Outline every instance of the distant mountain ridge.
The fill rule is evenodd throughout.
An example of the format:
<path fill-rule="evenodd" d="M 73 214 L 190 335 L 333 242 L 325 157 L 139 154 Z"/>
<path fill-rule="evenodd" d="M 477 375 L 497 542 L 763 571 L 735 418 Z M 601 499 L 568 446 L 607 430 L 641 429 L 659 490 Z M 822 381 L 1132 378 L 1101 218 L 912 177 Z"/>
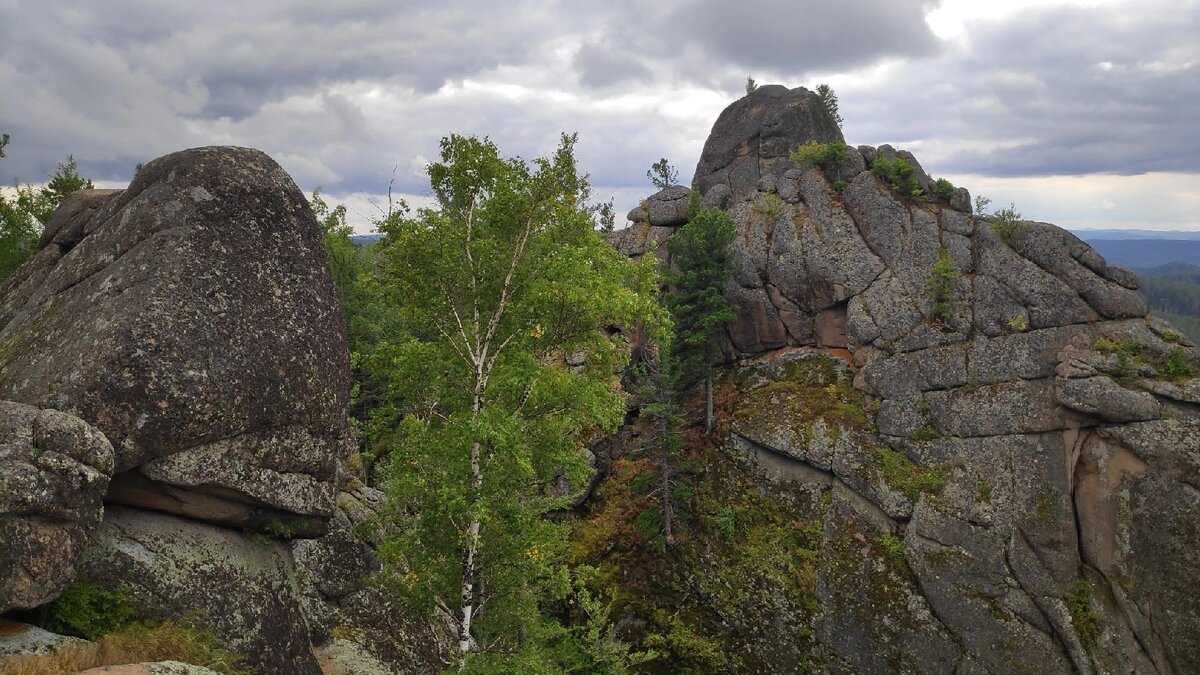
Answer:
<path fill-rule="evenodd" d="M 1189 232 L 1169 233 L 1173 238 L 1165 238 L 1120 236 L 1120 231 L 1110 231 L 1098 232 L 1081 231 L 1075 233 L 1103 256 L 1108 263 L 1129 268 L 1141 268 L 1154 267 L 1174 263 L 1185 263 L 1191 265 L 1200 266 L 1200 233 Z"/>
<path fill-rule="evenodd" d="M 1074 234 L 1085 241 L 1100 240 L 1131 240 L 1154 239 L 1179 240 L 1200 240 L 1200 230 L 1193 231 L 1167 230 L 1102 229 L 1101 229 L 1072 230 Z"/>

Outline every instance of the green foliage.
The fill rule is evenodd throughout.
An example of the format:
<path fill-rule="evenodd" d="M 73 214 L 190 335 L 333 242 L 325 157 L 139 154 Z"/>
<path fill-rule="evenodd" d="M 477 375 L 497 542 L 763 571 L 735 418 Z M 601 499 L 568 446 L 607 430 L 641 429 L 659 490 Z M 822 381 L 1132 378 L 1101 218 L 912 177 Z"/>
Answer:
<path fill-rule="evenodd" d="M 1007 324 L 1010 329 L 1020 332 L 1026 332 L 1029 328 L 1028 320 L 1024 314 L 1018 314 L 1009 320 Z"/>
<path fill-rule="evenodd" d="M 651 169 L 647 171 L 646 176 L 655 187 L 662 189 L 678 184 L 678 172 L 665 157 L 659 160 L 652 165 Z"/>
<path fill-rule="evenodd" d="M 877 157 L 872 167 L 872 172 L 887 185 L 893 191 L 903 196 L 913 198 L 919 198 L 924 195 L 916 180 L 914 167 L 906 160 L 899 157 L 892 159 Z"/>
<path fill-rule="evenodd" d="M 602 234 L 607 234 L 614 231 L 616 218 L 614 201 L 611 197 L 610 200 L 596 206 L 596 211 L 599 223 L 599 232 Z"/>
<path fill-rule="evenodd" d="M 898 489 L 914 501 L 923 493 L 939 493 L 944 488 L 947 477 L 947 471 L 945 467 L 922 469 L 916 466 L 904 453 L 882 447 L 878 451 L 881 468 L 885 481 Z"/>
<path fill-rule="evenodd" d="M 1015 210 L 1015 205 L 1011 204 L 1007 207 L 997 211 L 992 214 L 991 226 L 1001 237 L 1004 241 L 1010 243 L 1028 230 L 1028 222 L 1023 220 L 1021 214 Z"/>
<path fill-rule="evenodd" d="M 993 487 L 987 480 L 981 480 L 978 489 L 978 495 L 981 502 L 990 503 L 993 491 Z"/>
<path fill-rule="evenodd" d="M 783 202 L 776 194 L 768 193 L 759 196 L 752 205 L 752 210 L 763 218 L 764 222 L 769 225 L 774 224 L 781 212 L 783 207 Z"/>
<path fill-rule="evenodd" d="M 128 591 L 123 589 L 111 591 L 87 581 L 76 580 L 63 591 L 54 601 L 39 609 L 40 621 L 48 630 L 93 639 L 129 626 L 137 620 L 137 613 L 128 596 Z"/>
<path fill-rule="evenodd" d="M 317 220 L 332 275 L 343 306 L 348 315 L 357 309 L 356 304 L 362 301 L 360 296 L 359 277 L 365 272 L 364 249 L 352 241 L 353 229 L 346 221 L 347 209 L 343 204 L 332 207 L 320 196 L 320 188 L 314 190 L 310 201 L 310 205 Z"/>
<path fill-rule="evenodd" d="M 1180 339 L 1180 334 L 1172 330 L 1167 330 L 1162 333 L 1161 337 L 1164 342 L 1171 343 L 1177 343 Z"/>
<path fill-rule="evenodd" d="M 933 266 L 930 281 L 930 287 L 933 301 L 932 316 L 939 321 L 944 322 L 952 318 L 954 282 L 955 270 L 948 250 L 942 247 L 939 251 L 938 259 Z"/>
<path fill-rule="evenodd" d="M 1189 361 L 1186 350 L 1180 346 L 1174 347 L 1166 358 L 1157 358 L 1147 353 L 1143 345 L 1131 339 L 1118 342 L 1101 336 L 1092 347 L 1099 352 L 1116 356 L 1116 364 L 1109 373 L 1114 379 L 1123 384 L 1127 384 L 1142 374 L 1143 366 L 1154 368 L 1159 378 L 1175 381 L 1186 380 L 1196 375 L 1196 369 Z"/>
<path fill-rule="evenodd" d="M 898 566 L 906 566 L 906 562 L 904 556 L 904 540 L 899 536 L 890 533 L 880 536 L 880 544 L 892 562 Z"/>
<path fill-rule="evenodd" d="M 837 96 L 833 89 L 827 84 L 821 83 L 816 88 L 816 92 L 819 97 L 824 108 L 840 129 L 844 121 L 839 111 L 839 105 Z"/>
<path fill-rule="evenodd" d="M 1197 372 L 1187 360 L 1186 354 L 1182 347 L 1175 346 L 1168 357 L 1159 368 L 1160 375 L 1173 380 L 1183 380 L 1193 377 Z"/>
<path fill-rule="evenodd" d="M 1081 642 L 1085 649 L 1089 649 L 1093 647 L 1099 635 L 1099 614 L 1092 606 L 1092 589 L 1090 581 L 1085 576 L 1080 576 L 1069 589 L 1063 599 L 1067 607 L 1072 623 Z"/>
<path fill-rule="evenodd" d="M 758 85 L 752 76 L 748 75 L 746 80 L 745 87 L 745 92 L 747 96 L 752 93 L 756 90 Z"/>
<path fill-rule="evenodd" d="M 667 299 L 667 307 L 674 323 L 675 333 L 672 344 L 676 358 L 676 367 L 682 375 L 679 384 L 685 388 L 711 376 L 711 369 L 719 355 L 716 332 L 735 318 L 733 310 L 725 298 L 724 289 L 728 276 L 727 249 L 736 232 L 732 219 L 720 209 L 701 209 L 669 238 L 667 244 L 675 271 L 668 273 L 667 280 L 672 290 Z"/>
<path fill-rule="evenodd" d="M 840 193 L 843 192 L 848 185 L 846 181 L 840 179 L 835 181 L 832 186 L 835 191 Z"/>
<path fill-rule="evenodd" d="M 59 164 L 45 186 L 37 188 L 14 181 L 12 188 L 16 195 L 10 196 L 0 195 L 0 280 L 5 279 L 36 251 L 37 241 L 42 229 L 62 200 L 79 189 L 91 189 L 93 184 L 79 175 L 77 162 L 72 155 L 64 162 Z M 4 157 L 3 149 L 9 142 L 8 133 L 0 136 L 0 158 Z"/>
<path fill-rule="evenodd" d="M 948 180 L 944 178 L 940 178 L 936 180 L 933 189 L 933 195 L 938 198 L 949 202 L 954 196 L 957 188 Z"/>
<path fill-rule="evenodd" d="M 563 623 L 547 618 L 533 625 L 522 648 L 507 652 L 483 652 L 472 654 L 458 671 L 474 675 L 507 675 L 511 673 L 551 674 L 566 673 L 583 673 L 603 675 L 624 675 L 636 666 L 658 659 L 659 653 L 653 649 L 635 650 L 615 635 L 615 624 L 611 616 L 613 603 L 608 597 L 594 592 L 596 569 L 582 564 L 571 571 L 570 592 L 564 603 L 571 620 Z"/>
<path fill-rule="evenodd" d="M 426 613 L 440 603 L 460 617 L 467 606 L 477 607 L 469 632 L 480 663 L 534 648 L 531 638 L 556 634 L 545 618 L 547 605 L 567 600 L 572 589 L 560 556 L 567 539 L 548 513 L 569 503 L 569 497 L 552 495 L 543 488 L 560 479 L 577 490 L 591 473 L 582 450 L 593 434 L 614 430 L 623 420 L 625 407 L 616 374 L 629 355 L 624 339 L 599 328 L 643 324 L 653 338 L 665 323 L 653 295 L 657 284 L 653 257 L 635 264 L 602 241 L 587 210 L 588 184 L 575 168 L 575 136 L 565 136 L 554 155 L 532 162 L 503 158 L 490 140 L 453 135 L 442 140 L 441 160 L 428 167 L 437 206 L 411 214 L 403 208 L 378 225 L 385 236 L 376 246 L 375 299 L 391 308 L 396 326 L 370 353 L 370 366 L 386 371 L 388 389 L 371 414 L 370 441 L 388 451 L 380 477 L 389 494 L 396 534 L 380 548 L 388 581 L 409 604 Z M 587 357 L 583 369 L 566 368 L 564 356 L 581 352 Z"/>
<path fill-rule="evenodd" d="M 844 166 L 849 149 L 845 143 L 838 141 L 827 143 L 820 143 L 816 141 L 809 141 L 800 146 L 789 155 L 790 159 L 802 168 L 806 168 L 815 166 L 825 169 L 833 169 Z"/>
<path fill-rule="evenodd" d="M 935 440 L 942 437 L 941 433 L 931 424 L 926 423 L 920 426 L 915 429 L 909 437 L 915 441 L 926 441 Z"/>
<path fill-rule="evenodd" d="M 737 529 L 736 512 L 731 506 L 723 506 L 714 517 L 714 521 L 721 533 L 727 541 L 731 541 L 735 537 Z"/>

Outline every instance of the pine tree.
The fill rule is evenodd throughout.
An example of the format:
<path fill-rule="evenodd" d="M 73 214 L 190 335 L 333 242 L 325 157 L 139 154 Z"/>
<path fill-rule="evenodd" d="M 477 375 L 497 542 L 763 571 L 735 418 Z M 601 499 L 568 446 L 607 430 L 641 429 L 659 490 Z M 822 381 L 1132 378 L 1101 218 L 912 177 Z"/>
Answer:
<path fill-rule="evenodd" d="M 670 237 L 667 244 L 674 271 L 668 274 L 670 292 L 667 303 L 675 328 L 674 351 L 679 371 L 679 387 L 686 388 L 702 381 L 705 385 L 706 404 L 705 421 L 706 433 L 711 433 L 713 417 L 712 370 L 720 355 L 719 330 L 734 318 L 733 310 L 725 298 L 724 289 L 728 275 L 727 248 L 735 236 L 734 224 L 730 217 L 719 209 L 695 209 L 687 224 Z"/>

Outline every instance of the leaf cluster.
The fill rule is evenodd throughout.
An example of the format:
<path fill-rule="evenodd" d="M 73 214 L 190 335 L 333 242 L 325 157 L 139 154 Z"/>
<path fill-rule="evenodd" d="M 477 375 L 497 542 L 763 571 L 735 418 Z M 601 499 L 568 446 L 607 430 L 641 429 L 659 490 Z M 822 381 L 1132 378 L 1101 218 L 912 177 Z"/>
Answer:
<path fill-rule="evenodd" d="M 915 170 L 911 163 L 900 157 L 889 159 L 885 157 L 877 157 L 872 166 L 872 172 L 886 184 L 892 190 L 898 194 L 912 198 L 919 198 L 924 195 L 915 178 Z"/>
<path fill-rule="evenodd" d="M 827 143 L 820 143 L 816 141 L 809 141 L 799 147 L 790 154 L 790 159 L 803 169 L 815 166 L 825 169 L 839 168 L 845 164 L 848 151 L 848 147 L 845 143 L 838 141 Z"/>
<path fill-rule="evenodd" d="M 667 306 L 675 328 L 673 349 L 677 357 L 681 388 L 686 388 L 707 377 L 719 353 L 718 330 L 736 317 L 723 292 L 729 275 L 728 247 L 737 233 L 732 219 L 720 209 L 699 209 L 686 224 L 670 237 L 667 243 L 671 256 L 673 270 L 666 275 L 671 291 L 667 298 Z"/>
<path fill-rule="evenodd" d="M 37 241 L 42 229 L 62 201 L 76 190 L 94 188 L 92 182 L 79 175 L 77 161 L 69 155 L 66 161 L 59 164 L 45 186 L 36 187 L 14 180 L 10 197 L 0 193 L 0 279 L 5 279 L 36 251 Z M 0 158 L 6 157 L 3 151 L 11 139 L 7 133 L 0 137 Z"/>
<path fill-rule="evenodd" d="M 463 570 L 461 553 L 468 522 L 480 522 L 478 553 L 482 605 L 472 631 L 481 652 L 502 654 L 516 651 L 521 637 L 543 629 L 543 603 L 566 597 L 571 588 L 560 560 L 565 537 L 547 514 L 566 505 L 590 474 L 583 449 L 594 434 L 614 429 L 624 419 L 624 399 L 617 376 L 630 350 L 619 328 L 641 325 L 656 336 L 667 322 L 657 303 L 655 260 L 631 261 L 601 240 L 588 207 L 587 178 L 576 171 L 573 136 L 564 136 L 555 154 L 532 161 L 504 157 L 489 139 L 452 135 L 442 140 L 441 160 L 427 167 L 437 205 L 411 213 L 402 207 L 378 226 L 385 236 L 373 249 L 373 298 L 389 307 L 395 322 L 382 342 L 359 354 L 365 369 L 387 372 L 368 435 L 388 453 L 380 474 L 389 494 L 397 535 L 382 548 L 389 583 L 414 606 L 457 605 Z M 472 470 L 472 448 L 481 448 L 479 471 Z M 582 356 L 583 367 L 567 367 L 566 357 Z"/>

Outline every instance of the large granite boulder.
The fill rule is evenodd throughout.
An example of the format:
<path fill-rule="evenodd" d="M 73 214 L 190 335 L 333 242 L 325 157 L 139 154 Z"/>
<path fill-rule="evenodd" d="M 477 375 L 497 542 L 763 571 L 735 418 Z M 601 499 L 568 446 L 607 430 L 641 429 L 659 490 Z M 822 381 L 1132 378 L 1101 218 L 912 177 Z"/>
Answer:
<path fill-rule="evenodd" d="M 0 288 L 0 397 L 70 412 L 101 429 L 114 445 L 117 470 L 107 499 L 236 527 L 283 522 L 292 534 L 318 534 L 333 510 L 336 458 L 344 453 L 347 435 L 348 352 L 343 319 L 313 214 L 291 178 L 264 153 L 246 148 L 212 147 L 182 151 L 146 163 L 126 190 L 80 192 L 66 200 L 48 225 L 36 255 Z"/>
<path fill-rule="evenodd" d="M 113 449 L 103 434 L 78 418 L 62 412 L 0 400 L 0 612 L 35 607 L 55 598 L 70 582 L 90 532 L 98 525 L 103 512 L 103 499 L 113 468 Z"/>

